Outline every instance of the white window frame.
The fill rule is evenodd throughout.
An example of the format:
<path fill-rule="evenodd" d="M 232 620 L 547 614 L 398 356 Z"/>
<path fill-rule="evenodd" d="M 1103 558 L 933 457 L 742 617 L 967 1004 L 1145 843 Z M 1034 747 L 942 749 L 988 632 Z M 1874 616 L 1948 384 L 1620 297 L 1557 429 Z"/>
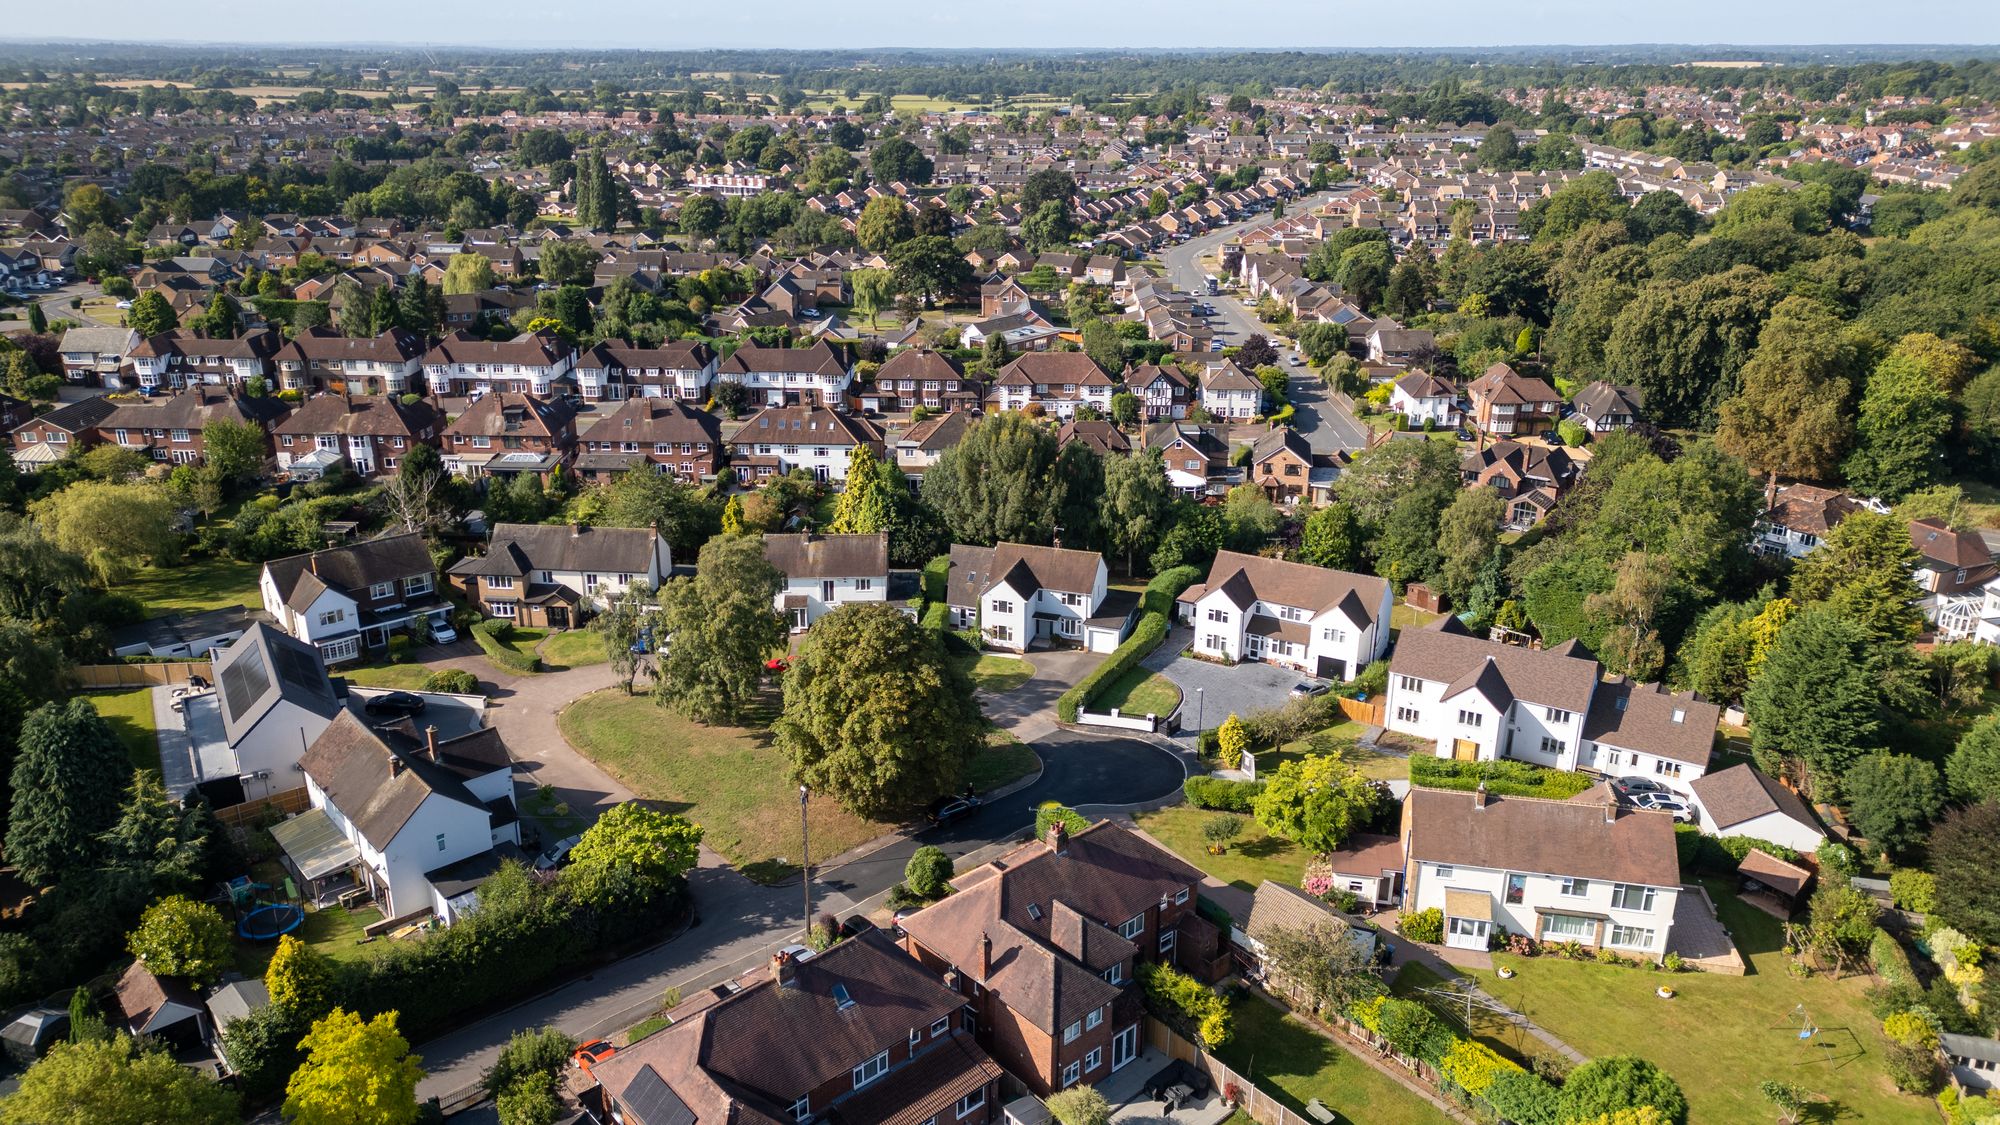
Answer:
<path fill-rule="evenodd" d="M 1656 909 L 1657 889 L 1651 886 L 1636 884 L 1613 884 L 1612 893 L 1612 908 L 1637 912 L 1652 912 Z M 1634 897 L 1638 900 L 1636 905 L 1633 901 Z"/>
<path fill-rule="evenodd" d="M 1064 1067 L 1062 1082 L 1062 1088 L 1067 1088 L 1076 1084 L 1080 1076 L 1080 1062 L 1071 1062 Z"/>
<path fill-rule="evenodd" d="M 1560 877 L 1559 894 L 1565 897 L 1577 898 L 1588 897 L 1591 885 L 1591 880 L 1577 877 Z"/>
<path fill-rule="evenodd" d="M 1095 1072 L 1102 1064 L 1103 1048 L 1093 1048 L 1085 1057 L 1084 1064 L 1084 1072 Z"/>
<path fill-rule="evenodd" d="M 1118 932 L 1121 937 L 1130 940 L 1137 937 L 1145 929 L 1145 916 L 1143 912 L 1141 914 L 1133 917 L 1120 925 Z"/>
<path fill-rule="evenodd" d="M 1614 922 L 1610 926 L 1606 941 L 1607 945 L 1623 948 L 1649 949 L 1653 947 L 1656 937 L 1656 932 L 1652 927 L 1628 926 Z M 1633 935 L 1643 935 L 1643 940 L 1634 940 Z"/>
<path fill-rule="evenodd" d="M 1066 1045 L 1073 1042 L 1080 1037 L 1082 1030 L 1081 1021 L 1074 1021 L 1064 1028 L 1062 1034 L 1062 1042 Z"/>
<path fill-rule="evenodd" d="M 954 1107 L 955 1119 L 963 1119 L 981 1108 L 985 1105 L 985 1086 L 983 1085 L 960 1098 Z"/>
<path fill-rule="evenodd" d="M 1104 1009 L 1096 1008 L 1087 1013 L 1084 1022 L 1086 1030 L 1093 1030 L 1102 1024 L 1104 1017 Z"/>
<path fill-rule="evenodd" d="M 888 1066 L 889 1052 L 885 1050 L 851 1070 L 851 1075 L 853 1088 L 858 1090 L 878 1080 L 887 1072 Z"/>

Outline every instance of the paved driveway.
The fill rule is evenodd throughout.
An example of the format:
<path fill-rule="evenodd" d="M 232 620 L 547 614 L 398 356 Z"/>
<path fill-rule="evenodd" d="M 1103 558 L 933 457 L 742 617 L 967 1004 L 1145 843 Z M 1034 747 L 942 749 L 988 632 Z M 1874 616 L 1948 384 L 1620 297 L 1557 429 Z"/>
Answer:
<path fill-rule="evenodd" d="M 1244 662 L 1232 667 L 1205 662 L 1178 655 L 1192 642 L 1192 629 L 1176 625 L 1165 643 L 1144 661 L 1145 666 L 1165 676 L 1183 691 L 1183 702 L 1179 720 L 1184 730 L 1218 726 L 1232 712 L 1243 715 L 1282 706 L 1290 700 L 1290 688 L 1306 677 L 1297 671 L 1259 662 Z"/>
<path fill-rule="evenodd" d="M 1025 742 L 1033 742 L 1056 729 L 1053 714 L 1058 698 L 1106 659 L 1108 654 L 1077 650 L 1045 650 L 1025 654 L 1035 670 L 1034 676 L 1019 687 L 1003 693 L 979 692 L 978 700 L 984 712 L 992 722 Z"/>

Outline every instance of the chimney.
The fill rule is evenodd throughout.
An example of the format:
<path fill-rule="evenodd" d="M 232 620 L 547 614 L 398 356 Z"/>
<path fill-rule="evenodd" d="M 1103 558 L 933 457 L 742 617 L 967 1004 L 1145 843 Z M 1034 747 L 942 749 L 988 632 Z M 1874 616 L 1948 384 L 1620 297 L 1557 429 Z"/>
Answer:
<path fill-rule="evenodd" d="M 317 552 L 313 552 L 309 557 L 309 568 L 314 575 L 317 576 Z"/>
<path fill-rule="evenodd" d="M 570 524 L 571 536 L 573 539 L 580 538 L 583 533 L 583 526 L 580 524 Z"/>
<path fill-rule="evenodd" d="M 1775 501 L 1778 489 L 1777 475 L 1774 470 L 1768 475 L 1764 498 L 1767 511 L 1775 506 Z"/>
<path fill-rule="evenodd" d="M 772 956 L 772 977 L 778 988 L 789 988 L 795 983 L 795 962 L 790 954 L 781 950 Z"/>
<path fill-rule="evenodd" d="M 400 757 L 391 749 L 387 755 L 390 777 L 394 778 L 400 775 L 404 768 L 404 764 Z"/>
<path fill-rule="evenodd" d="M 428 757 L 433 761 L 438 761 L 440 757 L 437 738 L 437 729 L 435 725 L 426 725 L 425 732 L 426 745 Z"/>
<path fill-rule="evenodd" d="M 1048 843 L 1052 851 L 1059 855 L 1065 855 L 1067 851 L 1067 829 L 1062 820 L 1058 819 L 1053 821 L 1048 831 Z"/>
<path fill-rule="evenodd" d="M 1474 789 L 1472 802 L 1474 810 L 1480 810 L 1486 807 L 1488 800 L 1488 792 L 1483 780 Z"/>
<path fill-rule="evenodd" d="M 991 966 L 992 943 L 989 934 L 982 932 L 979 947 L 979 981 L 983 983 L 989 979 Z"/>
<path fill-rule="evenodd" d="M 1605 811 L 1605 824 L 1615 824 L 1622 812 L 1620 801 L 1615 792 L 1607 791 L 1604 807 Z"/>

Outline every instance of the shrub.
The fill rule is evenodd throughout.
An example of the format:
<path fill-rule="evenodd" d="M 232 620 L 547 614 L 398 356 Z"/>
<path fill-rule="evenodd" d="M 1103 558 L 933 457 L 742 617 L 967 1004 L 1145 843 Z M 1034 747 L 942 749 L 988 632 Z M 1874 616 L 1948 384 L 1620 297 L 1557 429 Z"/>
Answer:
<path fill-rule="evenodd" d="M 129 936 L 128 949 L 159 976 L 188 978 L 200 984 L 212 983 L 233 960 L 230 926 L 214 907 L 176 895 L 161 899 L 146 909 L 136 930 Z"/>
<path fill-rule="evenodd" d="M 1233 1018 L 1227 1005 L 1216 992 L 1195 978 L 1163 964 L 1148 963 L 1141 966 L 1138 973 L 1148 1007 L 1154 1015 L 1195 1040 L 1205 1049 L 1212 1051 L 1226 1044 L 1233 1033 Z"/>
<path fill-rule="evenodd" d="M 1035 831 L 1038 839 L 1046 839 L 1051 825 L 1059 821 L 1065 825 L 1068 834 L 1074 836 L 1088 829 L 1090 822 L 1079 813 L 1054 801 L 1048 801 L 1038 806 Z"/>
<path fill-rule="evenodd" d="M 1501 1074 L 1509 1072 L 1522 1072 L 1522 1068 L 1480 1043 L 1461 1039 L 1445 1052 L 1437 1067 L 1444 1078 L 1475 1096 L 1483 1095 Z"/>
<path fill-rule="evenodd" d="M 905 886 L 914 893 L 925 898 L 934 898 L 943 893 L 954 872 L 953 862 L 948 854 L 934 846 L 926 845 L 916 850 L 905 866 Z"/>
<path fill-rule="evenodd" d="M 1202 828 L 1202 836 L 1210 846 L 1223 846 L 1243 833 L 1246 818 L 1238 814 L 1230 813 L 1220 813 L 1205 819 Z"/>
<path fill-rule="evenodd" d="M 1203 776 L 1192 776 L 1185 780 L 1183 790 L 1189 803 L 1200 809 L 1238 813 L 1253 812 L 1255 799 L 1263 791 L 1264 783 L 1260 781 L 1241 781 Z"/>
<path fill-rule="evenodd" d="M 536 1030 L 517 1031 L 503 1047 L 493 1064 L 482 1076 L 482 1085 L 489 1095 L 496 1097 L 525 1079 L 540 1075 L 555 1077 L 561 1074 L 577 1045 L 576 1040 L 552 1026 Z"/>
<path fill-rule="evenodd" d="M 1441 789 L 1474 790 L 1483 782 L 1490 795 L 1536 797 L 1563 800 L 1581 793 L 1595 782 L 1589 775 L 1547 768 L 1512 760 L 1464 761 L 1416 755 L 1409 758 L 1411 785 Z"/>
<path fill-rule="evenodd" d="M 440 669 L 429 674 L 423 682 L 423 691 L 457 694 L 479 694 L 478 678 L 471 672 L 461 669 Z"/>
<path fill-rule="evenodd" d="M 1698 871 L 1726 875 L 1734 874 L 1750 850 L 1760 850 L 1773 857 L 1791 863 L 1801 863 L 1804 857 L 1794 849 L 1774 842 L 1743 836 L 1718 837 L 1701 833 L 1695 825 L 1679 824 L 1676 828 L 1676 845 L 1680 864 L 1684 872 Z"/>
<path fill-rule="evenodd" d="M 1377 1015 L 1378 1032 L 1398 1053 L 1436 1065 L 1447 1056 L 1457 1041 L 1456 1037 L 1431 1009 L 1422 1003 L 1389 997 L 1382 1002 Z"/>
<path fill-rule="evenodd" d="M 921 592 L 927 604 L 945 604 L 947 599 L 950 564 L 950 555 L 941 555 L 932 559 L 923 566 L 921 573 Z"/>
<path fill-rule="evenodd" d="M 1892 1013 L 1882 1021 L 1882 1032 L 1893 1043 L 1920 1049 L 1935 1049 L 1939 1042 L 1939 1031 L 1934 1022 L 1935 1018 L 1915 1010 Z"/>
<path fill-rule="evenodd" d="M 1934 1049 L 1913 1047 L 1905 1044 L 1892 1042 L 1885 1051 L 1885 1068 L 1893 1083 L 1904 1092 L 1927 1095 L 1936 1092 L 1941 1082 L 1940 1070 Z"/>
<path fill-rule="evenodd" d="M 1236 769 L 1241 763 L 1244 752 L 1249 748 L 1250 739 L 1242 721 L 1233 711 L 1217 731 L 1218 763 L 1225 769 Z"/>
<path fill-rule="evenodd" d="M 1579 447 L 1587 443 L 1589 439 L 1589 431 L 1580 423 L 1572 419 L 1564 419 L 1558 423 L 1557 430 L 1564 442 L 1571 447 Z"/>
<path fill-rule="evenodd" d="M 1684 1125 L 1688 1109 L 1685 1098 L 1677 1082 L 1651 1062 L 1633 1055 L 1617 1055 L 1597 1058 L 1578 1067 L 1563 1084 L 1560 1103 L 1562 1120 L 1582 1122 L 1630 1108 L 1652 1106 L 1672 1125 Z"/>
<path fill-rule="evenodd" d="M 415 647 L 415 643 L 412 637 L 404 634 L 398 634 L 389 638 L 387 658 L 390 663 L 395 664 L 408 662 Z"/>
<path fill-rule="evenodd" d="M 540 660 L 532 654 L 523 654 L 509 647 L 505 642 L 512 636 L 513 627 L 509 622 L 498 619 L 488 619 L 474 625 L 471 631 L 475 641 L 488 659 L 508 670 L 524 674 L 539 672 Z"/>
<path fill-rule="evenodd" d="M 1045 1105 L 1049 1112 L 1060 1125 L 1106 1125 L 1111 1119 L 1111 1108 L 1104 1096 L 1093 1087 L 1080 1086 L 1058 1092 L 1047 1099 Z"/>
<path fill-rule="evenodd" d="M 1558 1125 L 1560 1118 L 1560 1093 L 1554 1085 L 1540 1075 L 1518 1071 L 1504 1071 L 1495 1075 L 1482 1095 L 1483 1100 L 1501 1117 L 1518 1125 Z"/>
<path fill-rule="evenodd" d="M 1165 639 L 1170 628 L 1167 614 L 1149 612 L 1142 616 L 1130 635 L 1106 660 L 1058 699 L 1057 710 L 1059 720 L 1065 723 L 1076 723 L 1078 712 L 1107 686 L 1135 666 Z"/>
<path fill-rule="evenodd" d="M 1443 940 L 1444 915 L 1440 908 L 1433 907 L 1419 911 L 1402 913 L 1398 920 L 1398 928 L 1407 939 L 1422 944 L 1436 944 Z"/>
<path fill-rule="evenodd" d="M 1892 873 L 1889 881 L 1892 900 L 1897 907 L 1920 914 L 1931 914 L 1936 908 L 1936 894 L 1935 877 L 1929 872 L 1916 869 L 1899 869 Z"/>

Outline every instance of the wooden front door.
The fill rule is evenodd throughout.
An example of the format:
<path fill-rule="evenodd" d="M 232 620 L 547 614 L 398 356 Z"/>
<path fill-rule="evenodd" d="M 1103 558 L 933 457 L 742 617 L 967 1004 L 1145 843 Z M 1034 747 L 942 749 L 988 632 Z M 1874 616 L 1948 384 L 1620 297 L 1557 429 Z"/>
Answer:
<path fill-rule="evenodd" d="M 1476 760 L 1478 756 L 1478 747 L 1476 743 L 1470 740 L 1458 739 L 1453 742 L 1453 760 L 1468 761 Z"/>

